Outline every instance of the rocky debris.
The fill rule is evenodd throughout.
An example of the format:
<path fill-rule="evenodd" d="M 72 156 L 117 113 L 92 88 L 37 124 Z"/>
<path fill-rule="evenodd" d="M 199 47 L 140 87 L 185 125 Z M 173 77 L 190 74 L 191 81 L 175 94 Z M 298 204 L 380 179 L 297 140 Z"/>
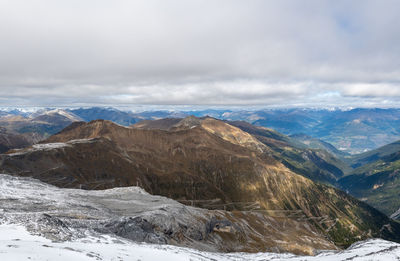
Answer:
<path fill-rule="evenodd" d="M 121 237 L 129 239 L 138 242 L 144 242 L 158 244 L 166 244 L 167 240 L 163 234 L 156 233 L 152 224 L 145 219 L 138 217 L 129 217 L 127 218 L 113 220 L 102 227 L 97 229 L 96 230 L 102 233 L 111 233 Z"/>
<path fill-rule="evenodd" d="M 227 220 L 217 220 L 217 218 L 216 217 L 212 217 L 212 218 L 207 224 L 207 232 L 208 234 L 214 232 L 235 233 L 233 232 L 236 232 L 238 230 L 231 221 Z"/>
<path fill-rule="evenodd" d="M 65 222 L 58 218 L 45 213 L 43 213 L 41 217 L 36 221 L 36 226 L 31 226 L 30 229 L 32 231 L 37 230 L 35 231 L 40 231 L 40 234 L 47 238 L 52 240 L 53 241 L 61 241 L 72 240 L 74 231 L 71 230 Z"/>

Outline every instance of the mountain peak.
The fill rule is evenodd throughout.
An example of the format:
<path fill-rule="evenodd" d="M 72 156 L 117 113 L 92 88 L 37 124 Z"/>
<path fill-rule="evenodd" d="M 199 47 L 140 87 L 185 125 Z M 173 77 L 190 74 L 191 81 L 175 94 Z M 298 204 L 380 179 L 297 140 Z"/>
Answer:
<path fill-rule="evenodd" d="M 173 128 L 180 129 L 184 128 L 188 128 L 190 129 L 201 125 L 201 119 L 196 117 L 192 115 L 185 118 L 180 121 L 178 122 L 180 123 L 175 124 Z"/>

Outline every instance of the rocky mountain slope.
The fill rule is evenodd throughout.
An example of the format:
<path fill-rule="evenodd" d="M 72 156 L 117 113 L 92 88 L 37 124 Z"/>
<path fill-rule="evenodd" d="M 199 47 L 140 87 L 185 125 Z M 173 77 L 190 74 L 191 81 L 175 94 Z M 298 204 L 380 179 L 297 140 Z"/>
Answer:
<path fill-rule="evenodd" d="M 263 235 L 269 235 L 274 241 L 279 238 L 276 226 L 285 233 L 292 230 L 294 224 L 300 224 L 312 232 L 308 241 L 297 240 L 295 236 L 287 236 L 286 240 L 294 239 L 295 243 L 290 245 L 306 244 L 322 237 L 339 247 L 347 246 L 356 241 L 375 236 L 399 241 L 400 227 L 380 212 L 336 189 L 312 181 L 293 172 L 275 158 L 273 149 L 250 134 L 232 125 L 211 118 L 199 119 L 191 116 L 180 121 L 168 130 L 131 128 L 119 126 L 108 121 L 77 122 L 42 143 L 26 149 L 14 151 L 2 156 L 0 170 L 4 173 L 22 176 L 30 176 L 60 187 L 98 189 L 137 185 L 153 194 L 166 196 L 186 204 L 210 209 L 229 210 L 231 214 L 240 211 L 247 211 L 258 218 L 247 222 L 257 227 L 257 232 Z M 263 240 L 254 239 L 261 248 L 266 246 Z M 270 221 L 258 222 L 259 218 Z M 306 232 L 302 230 L 298 234 Z M 276 224 L 271 226 L 265 224 Z"/>
<path fill-rule="evenodd" d="M 257 215 L 241 212 L 236 213 L 201 209 L 186 206 L 165 197 L 153 196 L 136 187 L 128 187 L 93 191 L 57 188 L 30 178 L 14 177 L 2 174 L 0 178 L 0 199 L 2 203 L 0 211 L 0 260 L 155 260 L 231 260 L 350 260 L 387 260 L 398 259 L 400 255 L 399 244 L 392 242 L 376 239 L 356 243 L 344 251 L 332 250 L 318 251 L 315 256 L 298 256 L 287 253 L 276 253 L 289 249 L 296 244 L 285 237 L 273 243 L 279 247 L 265 248 L 269 252 L 249 253 L 228 253 L 214 252 L 215 250 L 230 251 L 229 247 L 235 247 L 234 252 L 252 247 L 255 238 L 259 237 L 258 228 L 248 224 L 246 218 Z M 304 245 L 297 245 L 307 249 L 308 235 L 304 234 L 301 239 Z M 233 227 L 242 229 L 232 233 L 229 221 L 235 215 Z M 330 244 L 320 246 L 314 241 L 315 247 L 326 248 L 335 247 Z M 274 227 L 276 223 L 269 224 L 273 219 L 264 220 L 258 220 Z M 242 235 L 244 239 L 235 241 L 235 235 Z M 269 235 L 264 238 L 265 242 L 273 242 Z M 284 236 L 283 228 L 276 227 Z M 320 242 L 326 242 L 326 238 L 320 238 Z M 190 246 L 184 248 L 179 246 Z"/>

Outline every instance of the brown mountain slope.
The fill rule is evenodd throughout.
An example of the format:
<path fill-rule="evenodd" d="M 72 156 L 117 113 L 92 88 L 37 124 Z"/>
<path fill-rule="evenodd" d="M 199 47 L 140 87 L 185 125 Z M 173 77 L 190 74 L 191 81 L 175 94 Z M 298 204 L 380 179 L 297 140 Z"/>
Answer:
<path fill-rule="evenodd" d="M 311 231 L 318 231 L 315 238 L 327 237 L 327 242 L 332 242 L 339 246 L 346 246 L 357 240 L 373 236 L 398 240 L 400 233 L 399 225 L 393 222 L 380 212 L 336 189 L 315 183 L 308 179 L 292 172 L 281 163 L 269 155 L 268 147 L 247 133 L 226 123 L 209 118 L 203 123 L 192 118 L 170 131 L 127 128 L 105 121 L 98 120 L 88 123 L 75 123 L 56 135 L 52 136 L 43 144 L 2 156 L 1 172 L 34 177 L 62 187 L 80 187 L 90 189 L 98 189 L 129 185 L 139 185 L 151 193 L 162 195 L 187 203 L 207 208 L 241 211 L 237 215 L 245 213 L 271 219 L 285 230 L 285 222 L 297 222 L 309 227 Z M 284 236 L 287 243 L 316 246 L 310 241 L 299 242 L 297 237 Z M 259 228 L 266 234 L 271 233 L 268 224 L 258 223 Z M 271 240 L 278 238 L 275 234 L 271 234 Z M 248 230 L 257 229 L 253 225 Z"/>
<path fill-rule="evenodd" d="M 189 126 L 188 121 L 194 126 L 194 124 L 200 125 L 207 130 L 235 144 L 242 145 L 247 145 L 263 152 L 267 152 L 278 161 L 283 163 L 288 168 L 298 174 L 302 175 L 315 181 L 321 182 L 326 184 L 337 185 L 337 179 L 343 175 L 343 172 L 348 170 L 348 166 L 340 160 L 324 150 L 311 149 L 287 136 L 267 128 L 253 125 L 243 121 L 224 122 L 208 117 L 199 118 L 193 117 L 188 117 L 185 119 L 169 119 L 151 120 L 143 121 L 133 125 L 131 127 L 142 129 L 151 129 L 174 130 L 181 128 L 180 126 L 185 125 Z"/>

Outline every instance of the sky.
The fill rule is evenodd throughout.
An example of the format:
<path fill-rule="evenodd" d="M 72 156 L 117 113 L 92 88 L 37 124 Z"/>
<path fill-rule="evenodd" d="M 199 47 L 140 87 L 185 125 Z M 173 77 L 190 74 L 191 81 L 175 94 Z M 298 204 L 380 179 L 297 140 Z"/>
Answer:
<path fill-rule="evenodd" d="M 296 0 L 147 0 L 143 1 L 127 0 L 0 0 L 0 106 L 81 106 L 180 105 L 220 106 L 343 107 L 400 107 L 400 0 L 354 0 L 350 1 Z"/>

